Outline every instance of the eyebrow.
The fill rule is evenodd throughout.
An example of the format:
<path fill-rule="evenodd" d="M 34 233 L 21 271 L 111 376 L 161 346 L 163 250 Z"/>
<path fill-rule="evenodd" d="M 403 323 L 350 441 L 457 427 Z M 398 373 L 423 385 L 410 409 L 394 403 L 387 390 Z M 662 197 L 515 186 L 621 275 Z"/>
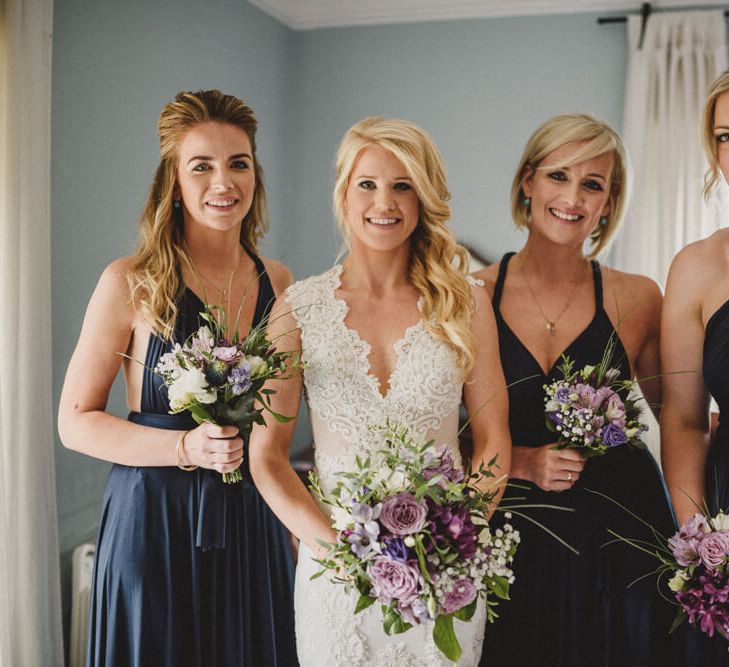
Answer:
<path fill-rule="evenodd" d="M 541 164 L 537 169 L 542 169 L 546 171 L 557 170 L 562 170 L 571 171 L 570 165 L 567 165 L 559 167 L 548 165 L 544 165 L 542 168 Z M 607 182 L 607 178 L 606 178 L 601 174 L 593 172 L 585 175 L 585 178 L 589 177 L 594 178 L 598 178 L 606 182 Z"/>
<path fill-rule="evenodd" d="M 715 125 L 713 129 L 714 131 L 721 130 L 729 130 L 729 128 L 728 126 L 720 125 Z"/>
<path fill-rule="evenodd" d="M 252 156 L 247 153 L 240 153 L 230 156 L 228 159 L 228 161 L 235 159 L 242 158 L 247 158 L 252 160 Z M 214 158 L 210 156 L 194 156 L 188 160 L 188 165 L 192 162 L 197 160 L 208 161 Z"/>
<path fill-rule="evenodd" d="M 356 176 L 356 178 L 376 179 L 378 177 L 365 174 L 361 174 Z M 398 181 L 402 181 L 404 180 L 409 181 L 412 179 L 408 176 L 400 176 L 393 179 L 393 180 Z"/>

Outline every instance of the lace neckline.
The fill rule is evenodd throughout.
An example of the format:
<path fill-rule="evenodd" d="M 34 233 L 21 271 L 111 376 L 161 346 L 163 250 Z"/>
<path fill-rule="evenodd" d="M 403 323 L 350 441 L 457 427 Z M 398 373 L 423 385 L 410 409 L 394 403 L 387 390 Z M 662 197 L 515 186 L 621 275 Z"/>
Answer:
<path fill-rule="evenodd" d="M 342 264 L 337 264 L 330 271 L 328 284 L 331 290 L 330 296 L 338 312 L 336 322 L 341 328 L 343 334 L 352 344 L 352 349 L 356 352 L 358 370 L 363 374 L 377 399 L 385 403 L 392 395 L 401 371 L 401 364 L 402 352 L 423 329 L 424 323 L 422 318 L 405 329 L 402 335 L 392 346 L 395 353 L 395 364 L 385 384 L 385 393 L 382 392 L 382 384 L 379 378 L 372 373 L 370 361 L 371 345 L 361 336 L 357 330 L 348 326 L 345 321 L 349 310 L 349 305 L 345 300 L 336 296 L 336 291 L 341 285 Z M 421 296 L 417 305 L 420 311 L 422 300 Z"/>

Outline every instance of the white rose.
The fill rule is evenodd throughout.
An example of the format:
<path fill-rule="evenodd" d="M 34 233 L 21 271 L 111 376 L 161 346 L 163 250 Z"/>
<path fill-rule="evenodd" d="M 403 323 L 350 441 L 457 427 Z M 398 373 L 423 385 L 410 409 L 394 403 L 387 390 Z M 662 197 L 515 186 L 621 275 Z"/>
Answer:
<path fill-rule="evenodd" d="M 200 403 L 214 403 L 216 399 L 216 392 L 210 389 L 204 374 L 200 369 L 188 369 L 186 370 L 181 370 L 179 376 L 175 381 L 168 389 L 168 394 L 171 410 L 176 411 L 183 409 L 192 402 L 196 401 Z"/>

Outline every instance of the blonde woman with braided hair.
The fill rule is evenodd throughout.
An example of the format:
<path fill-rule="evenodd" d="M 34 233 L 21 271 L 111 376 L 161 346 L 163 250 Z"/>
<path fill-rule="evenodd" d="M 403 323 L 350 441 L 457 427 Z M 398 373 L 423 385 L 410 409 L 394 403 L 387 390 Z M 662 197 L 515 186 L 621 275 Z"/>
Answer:
<path fill-rule="evenodd" d="M 256 118 L 244 101 L 216 90 L 179 93 L 162 111 L 159 121 L 160 158 L 140 224 L 137 253 L 115 261 L 103 272 L 87 310 L 77 347 L 69 364 L 59 408 L 59 432 L 66 447 L 113 463 L 106 489 L 98 539 L 91 603 L 87 664 L 125 666 L 296 665 L 293 626 L 293 566 L 286 530 L 261 499 L 247 472 L 247 447 L 234 427 L 196 424 L 187 413 L 170 415 L 167 391 L 152 370 L 162 355 L 197 329 L 204 302 L 218 306 L 234 321 L 240 304 L 239 334 L 266 318 L 273 301 L 291 282 L 291 274 L 282 264 L 257 256 L 257 242 L 268 226 L 262 171 L 256 155 Z M 105 411 L 109 390 L 121 366 L 124 374 L 129 415 L 125 421 Z M 242 466 L 244 482 L 224 485 L 221 474 Z"/>
<path fill-rule="evenodd" d="M 510 395 L 509 421 L 513 447 L 511 475 L 516 487 L 508 492 L 529 506 L 560 505 L 575 511 L 533 510 L 532 516 L 580 551 L 577 556 L 533 524 L 517 518 L 523 540 L 515 559 L 516 582 L 494 625 L 487 628 L 483 665 L 553 666 L 640 666 L 681 664 L 680 651 L 668 636 L 674 610 L 663 600 L 653 579 L 640 578 L 655 569 L 654 559 L 619 544 L 610 544 L 609 528 L 627 537 L 650 540 L 653 533 L 623 510 L 591 491 L 600 492 L 632 509 L 665 535 L 673 528 L 670 509 L 656 462 L 648 451 L 622 445 L 586 462 L 578 449 L 554 450 L 555 434 L 545 423 L 545 385 L 562 378 L 559 368 L 563 355 L 568 355 L 578 369 L 599 363 L 609 344 L 615 343 L 611 364 L 624 380 L 655 377 L 659 372 L 659 329 L 661 298 L 659 287 L 647 277 L 607 269 L 593 259 L 605 248 L 621 222 L 628 187 L 625 150 L 618 134 L 608 124 L 585 114 L 565 114 L 548 119 L 529 138 L 513 177 L 511 196 L 512 219 L 527 235 L 525 247 L 478 273 L 491 295 L 499 334 L 500 356 Z M 660 381 L 641 381 L 649 406 L 661 405 Z"/>
<path fill-rule="evenodd" d="M 381 444 L 370 427 L 392 422 L 409 428 L 413 436 L 448 444 L 459 466 L 458 412 L 462 394 L 472 420 L 475 468 L 496 456 L 504 476 L 508 472 L 510 451 L 506 420 L 506 390 L 500 369 L 492 311 L 482 287 L 470 284 L 464 272 L 464 255 L 446 224 L 450 215 L 445 170 L 434 141 L 416 125 L 402 120 L 367 118 L 347 130 L 336 157 L 334 209 L 346 242 L 347 258 L 325 273 L 293 284 L 275 309 L 281 314 L 272 326 L 286 336 L 289 349 L 302 349 L 306 366 L 303 377 L 315 441 L 315 461 L 323 490 L 330 492 L 339 472 L 354 469 L 356 457 L 376 456 Z M 256 483 L 273 510 L 301 541 L 296 578 L 296 616 L 298 656 L 302 665 L 317 666 L 408 664 L 449 665 L 433 644 L 431 624 L 418 625 L 402 635 L 388 636 L 383 632 L 380 609 L 374 606 L 354 616 L 356 596 L 322 578 L 309 579 L 319 569 L 314 559 L 323 553 L 321 543 L 335 540 L 332 522 L 297 479 L 287 460 L 292 424 L 254 431 L 251 441 L 251 469 Z M 486 610 L 481 605 L 471 623 L 454 622 L 464 651 L 459 664 L 475 666 L 479 658 Z M 292 412 L 298 405 L 300 390 L 290 381 L 277 386 L 276 409 Z"/>

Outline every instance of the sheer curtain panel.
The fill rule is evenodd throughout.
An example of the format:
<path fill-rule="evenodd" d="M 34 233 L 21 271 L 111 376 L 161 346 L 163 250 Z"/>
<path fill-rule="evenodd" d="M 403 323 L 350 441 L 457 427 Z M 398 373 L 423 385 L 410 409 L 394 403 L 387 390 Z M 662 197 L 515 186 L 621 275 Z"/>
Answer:
<path fill-rule="evenodd" d="M 719 223 L 714 210 L 702 201 L 702 181 L 706 166 L 700 142 L 700 122 L 705 95 L 711 83 L 727 67 L 726 23 L 722 10 L 651 14 L 648 20 L 642 47 L 640 48 L 641 16 L 630 16 L 628 22 L 628 64 L 623 125 L 623 136 L 632 161 L 634 175 L 632 196 L 623 226 L 615 242 L 613 258 L 616 268 L 648 275 L 663 285 L 673 256 L 686 244 L 704 237 L 716 230 Z"/>
<path fill-rule="evenodd" d="M 63 665 L 59 571 L 59 558 L 53 444 L 50 281 L 50 137 L 52 0 L 0 0 L 0 667 Z"/>

